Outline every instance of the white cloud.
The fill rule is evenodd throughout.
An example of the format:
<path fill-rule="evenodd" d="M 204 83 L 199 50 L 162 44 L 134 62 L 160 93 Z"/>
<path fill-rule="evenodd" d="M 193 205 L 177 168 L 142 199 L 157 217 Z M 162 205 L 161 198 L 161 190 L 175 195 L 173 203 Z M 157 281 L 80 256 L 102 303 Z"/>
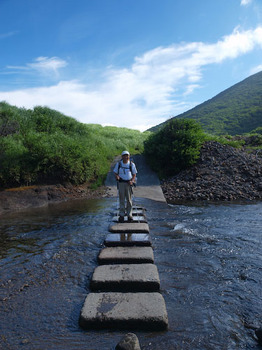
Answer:
<path fill-rule="evenodd" d="M 192 92 L 196 89 L 200 87 L 198 84 L 190 84 L 192 85 L 188 85 L 186 88 L 186 90 L 183 95 L 185 96 L 188 95 L 192 94 Z"/>
<path fill-rule="evenodd" d="M 253 0 L 241 0 L 241 6 L 246 6 L 252 3 Z"/>
<path fill-rule="evenodd" d="M 18 70 L 37 71 L 43 74 L 58 74 L 58 70 L 63 67 L 67 66 L 67 62 L 57 57 L 50 57 L 52 58 L 44 57 L 39 57 L 34 60 L 36 61 L 32 63 L 28 63 L 24 66 L 7 66 L 7 68 L 13 70 L 13 69 Z"/>
<path fill-rule="evenodd" d="M 34 69 L 42 71 L 52 71 L 57 72 L 58 70 L 59 69 L 64 67 L 67 65 L 66 61 L 63 60 L 56 57 L 49 58 L 47 57 L 38 57 L 35 63 L 28 64 L 28 66 Z"/>
<path fill-rule="evenodd" d="M 201 87 L 203 68 L 211 64 L 220 64 L 226 60 L 236 58 L 251 51 L 256 47 L 262 47 L 262 26 L 252 30 L 242 31 L 235 29 L 233 33 L 224 37 L 216 43 L 208 44 L 200 42 L 186 43 L 156 48 L 135 59 L 131 67 L 122 69 L 106 68 L 103 75 L 104 80 L 92 86 L 92 82 L 88 81 L 81 82 L 77 80 L 62 81 L 54 86 L 6 92 L 0 92 L 0 99 L 15 105 L 30 108 L 36 105 L 45 105 L 58 110 L 79 120 L 86 123 L 98 123 L 104 125 L 115 125 L 144 130 L 151 126 L 162 122 L 171 116 L 183 112 L 195 106 L 184 101 L 184 96 L 191 94 L 197 88 Z M 64 67 L 66 62 L 56 57 L 49 58 L 40 56 L 34 63 L 27 65 L 23 68 L 55 72 Z"/>
<path fill-rule="evenodd" d="M 257 66 L 252 68 L 250 72 L 250 75 L 252 75 L 262 71 L 262 64 L 261 64 Z"/>

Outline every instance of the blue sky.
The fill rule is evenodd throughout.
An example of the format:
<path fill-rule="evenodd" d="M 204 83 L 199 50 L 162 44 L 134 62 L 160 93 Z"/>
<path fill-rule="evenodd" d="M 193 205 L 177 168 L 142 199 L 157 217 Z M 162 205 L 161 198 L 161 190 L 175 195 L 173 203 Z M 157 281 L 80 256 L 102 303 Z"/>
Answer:
<path fill-rule="evenodd" d="M 46 106 L 55 109 L 84 123 L 94 123 L 132 128 L 143 131 L 185 111 L 213 97 L 217 94 L 253 74 L 262 70 L 262 4 L 261 0 L 106 0 L 0 0 L 0 100 L 20 107 L 31 108 L 38 105 Z"/>

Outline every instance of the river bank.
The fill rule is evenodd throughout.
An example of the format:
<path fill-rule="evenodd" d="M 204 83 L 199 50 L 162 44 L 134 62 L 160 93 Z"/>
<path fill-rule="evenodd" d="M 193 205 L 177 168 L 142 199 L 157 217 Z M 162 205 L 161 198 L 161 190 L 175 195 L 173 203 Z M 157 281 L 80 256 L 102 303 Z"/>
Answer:
<path fill-rule="evenodd" d="M 262 160 L 261 153 L 255 154 L 251 154 L 243 149 L 237 149 L 227 145 L 223 145 L 217 142 L 205 142 L 201 150 L 200 157 L 196 165 L 186 170 L 182 171 L 174 177 L 162 181 L 161 187 L 168 203 L 173 203 L 181 201 L 196 201 L 200 200 L 217 201 L 237 201 L 241 200 L 248 201 L 258 200 L 262 199 Z"/>
<path fill-rule="evenodd" d="M 76 186 L 71 185 L 73 184 L 56 184 L 58 185 L 36 186 L 32 186 L 13 188 L 5 190 L 0 192 L 0 215 L 1 215 L 7 212 L 20 210 L 29 208 L 34 207 L 39 207 L 48 205 L 49 203 L 62 202 L 68 200 L 80 199 L 82 198 L 84 199 L 101 198 L 109 196 L 108 192 L 106 187 L 101 187 L 95 190 L 89 188 L 87 184 Z"/>
<path fill-rule="evenodd" d="M 162 190 L 168 203 L 178 203 L 184 201 L 237 201 L 242 200 L 247 201 L 262 200 L 262 153 L 251 154 L 242 149 L 237 149 L 227 145 L 223 145 L 217 142 L 206 142 L 202 147 L 199 160 L 195 166 L 181 172 L 175 176 L 164 180 L 161 184 Z M 82 198 L 87 199 L 109 197 L 111 192 L 108 187 L 104 186 L 92 191 L 87 184 L 76 186 L 69 184 L 61 185 L 61 184 L 56 185 L 20 187 L 3 191 L 0 192 L 0 215 L 12 211 L 47 205 L 50 203 Z M 144 164 L 140 162 L 138 168 L 145 175 L 149 172 L 148 167 Z M 137 185 L 145 186 L 149 183 L 144 184 L 141 176 Z M 149 178 L 145 176 L 147 182 Z"/>

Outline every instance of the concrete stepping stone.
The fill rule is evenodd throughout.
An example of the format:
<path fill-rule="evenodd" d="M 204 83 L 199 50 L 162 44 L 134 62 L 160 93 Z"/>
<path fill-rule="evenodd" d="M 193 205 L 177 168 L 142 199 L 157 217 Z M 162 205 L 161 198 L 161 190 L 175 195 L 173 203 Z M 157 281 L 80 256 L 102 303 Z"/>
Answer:
<path fill-rule="evenodd" d="M 114 223 L 109 226 L 109 230 L 110 232 L 121 233 L 149 233 L 149 227 L 147 223 Z"/>
<path fill-rule="evenodd" d="M 129 234 L 123 233 L 119 233 L 121 234 L 115 233 L 110 233 L 109 235 L 108 233 L 104 241 L 104 245 L 108 247 L 123 246 L 151 246 L 152 244 L 149 234 L 137 233 L 127 233 Z"/>
<path fill-rule="evenodd" d="M 132 212 L 133 217 L 134 216 L 139 215 L 145 216 L 145 210 L 143 209 L 133 209 Z"/>
<path fill-rule="evenodd" d="M 133 329 L 162 331 L 168 329 L 168 320 L 165 302 L 161 294 L 156 292 L 154 293 L 112 293 L 91 293 L 87 295 L 80 315 L 79 322 L 80 326 L 86 329 L 126 329 L 130 330 Z"/>
<path fill-rule="evenodd" d="M 144 207 L 137 205 L 133 205 L 133 210 L 146 210 Z"/>
<path fill-rule="evenodd" d="M 90 287 L 92 291 L 106 291 L 110 292 L 114 291 L 121 292 L 127 291 L 138 292 L 144 291 L 149 292 L 154 292 L 159 291 L 160 287 L 160 283 L 158 271 L 156 265 L 152 264 L 121 264 L 117 265 L 105 265 L 99 266 L 95 269 L 90 283 Z"/>
<path fill-rule="evenodd" d="M 133 223 L 147 223 L 147 221 L 145 217 L 143 216 L 134 216 L 133 214 Z M 119 216 L 114 216 L 112 220 L 114 222 L 118 222 Z M 126 216 L 125 215 L 124 220 L 125 222 L 129 223 L 128 221 L 128 217 Z"/>
<path fill-rule="evenodd" d="M 136 211 L 141 211 L 145 212 L 146 210 L 147 209 L 141 206 L 133 205 L 133 209 L 132 207 L 133 212 Z M 120 208 L 118 207 L 116 209 L 118 212 Z"/>
<path fill-rule="evenodd" d="M 132 214 L 134 216 L 145 216 L 145 210 L 141 209 L 133 209 Z M 120 215 L 119 214 L 119 210 L 113 214 L 116 216 Z"/>
<path fill-rule="evenodd" d="M 127 263 L 131 264 L 154 263 L 154 258 L 153 249 L 150 247 L 108 247 L 101 250 L 98 256 L 98 260 L 99 264 L 114 264 Z"/>

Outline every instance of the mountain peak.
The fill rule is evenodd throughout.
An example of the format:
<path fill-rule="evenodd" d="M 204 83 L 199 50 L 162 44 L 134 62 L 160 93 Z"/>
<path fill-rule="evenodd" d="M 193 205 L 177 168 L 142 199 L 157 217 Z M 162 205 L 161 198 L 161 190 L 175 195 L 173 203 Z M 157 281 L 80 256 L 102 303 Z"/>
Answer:
<path fill-rule="evenodd" d="M 219 135 L 225 134 L 234 135 L 247 133 L 261 126 L 262 126 L 262 71 L 251 76 L 223 91 L 214 97 L 184 113 L 171 118 L 165 122 L 148 130 L 151 131 L 156 131 L 165 124 L 174 118 L 194 119 L 200 123 L 205 131 L 212 134 Z"/>

